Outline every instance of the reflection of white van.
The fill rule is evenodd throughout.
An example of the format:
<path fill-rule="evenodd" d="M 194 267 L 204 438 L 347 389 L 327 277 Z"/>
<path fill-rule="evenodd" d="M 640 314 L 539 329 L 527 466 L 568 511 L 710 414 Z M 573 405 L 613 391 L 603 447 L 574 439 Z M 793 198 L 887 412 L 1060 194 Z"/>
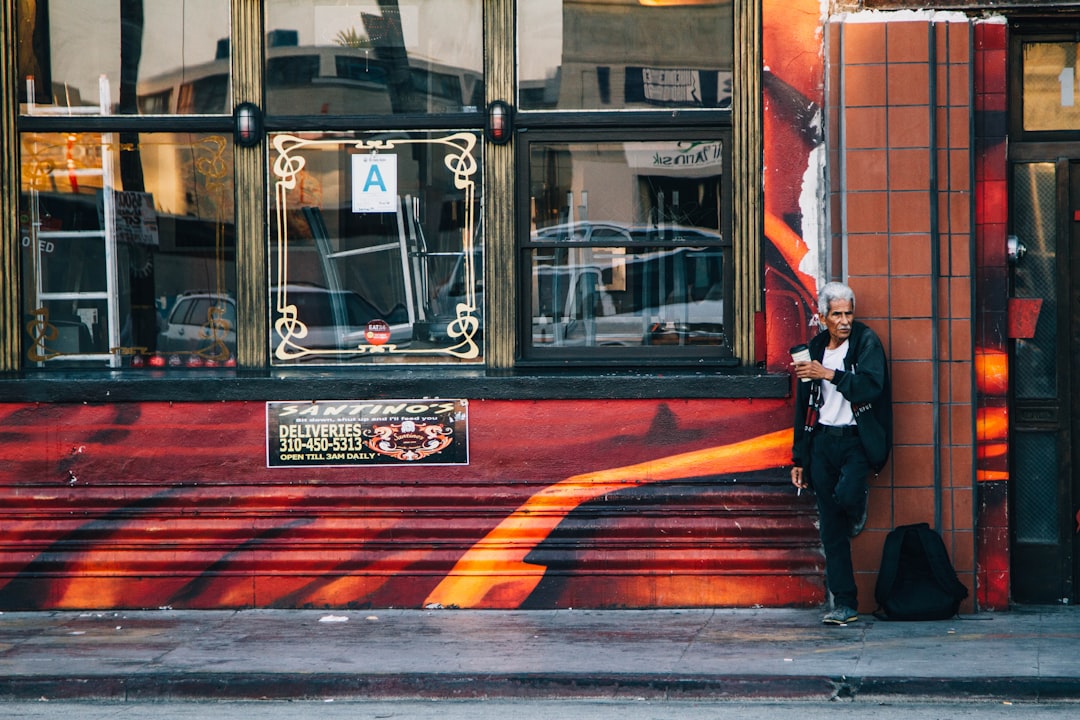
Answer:
<path fill-rule="evenodd" d="M 656 249 L 635 253 L 629 248 L 592 248 L 572 253 L 575 261 L 557 265 L 536 265 L 533 270 L 533 305 L 532 338 L 535 346 L 634 346 L 660 344 L 685 345 L 693 344 L 722 345 L 725 341 L 723 295 L 723 248 L 677 247 Z"/>
<path fill-rule="evenodd" d="M 175 352 L 195 352 L 213 350 L 218 340 L 225 344 L 229 355 L 236 355 L 236 306 L 233 297 L 209 292 L 186 292 L 178 295 L 175 303 L 170 310 L 157 339 L 157 350 L 164 353 Z"/>

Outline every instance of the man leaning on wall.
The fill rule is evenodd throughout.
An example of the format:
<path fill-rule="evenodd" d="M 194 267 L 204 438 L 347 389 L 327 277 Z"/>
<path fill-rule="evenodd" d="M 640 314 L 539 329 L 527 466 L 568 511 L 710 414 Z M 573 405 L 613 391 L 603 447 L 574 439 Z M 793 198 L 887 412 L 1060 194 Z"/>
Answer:
<path fill-rule="evenodd" d="M 849 286 L 832 281 L 821 289 L 818 299 L 819 317 L 825 328 L 809 342 L 808 356 L 795 357 L 794 371 L 797 378 L 791 480 L 797 488 L 814 490 L 819 516 L 819 530 L 825 556 L 825 580 L 833 605 L 823 618 L 824 625 L 844 625 L 858 620 L 858 599 L 851 554 L 851 539 L 859 534 L 866 524 L 869 472 L 879 473 L 888 458 L 892 432 L 891 399 L 887 359 L 880 339 L 868 326 L 855 320 L 855 295 Z"/>

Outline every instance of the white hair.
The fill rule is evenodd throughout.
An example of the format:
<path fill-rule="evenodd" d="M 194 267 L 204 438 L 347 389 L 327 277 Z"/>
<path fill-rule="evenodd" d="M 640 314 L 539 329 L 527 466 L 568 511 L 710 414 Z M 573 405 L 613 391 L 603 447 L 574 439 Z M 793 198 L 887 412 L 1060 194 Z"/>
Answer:
<path fill-rule="evenodd" d="M 821 316 L 827 315 L 830 309 L 831 302 L 835 300 L 850 301 L 852 310 L 855 308 L 855 296 L 853 290 L 848 286 L 839 282 L 829 282 L 821 288 L 818 298 L 818 309 Z"/>

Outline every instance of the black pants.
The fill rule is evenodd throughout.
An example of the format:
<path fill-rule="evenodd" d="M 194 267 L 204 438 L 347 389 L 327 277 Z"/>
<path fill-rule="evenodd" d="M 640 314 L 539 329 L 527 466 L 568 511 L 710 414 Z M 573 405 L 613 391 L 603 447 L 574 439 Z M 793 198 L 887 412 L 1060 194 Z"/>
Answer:
<path fill-rule="evenodd" d="M 810 453 L 810 483 L 815 493 L 819 514 L 819 531 L 825 555 L 826 583 L 837 607 L 842 605 L 858 610 L 857 591 L 851 557 L 850 534 L 853 523 L 861 517 L 867 498 L 867 478 L 870 470 L 869 463 L 857 435 L 834 435 L 815 430 L 812 438 Z"/>

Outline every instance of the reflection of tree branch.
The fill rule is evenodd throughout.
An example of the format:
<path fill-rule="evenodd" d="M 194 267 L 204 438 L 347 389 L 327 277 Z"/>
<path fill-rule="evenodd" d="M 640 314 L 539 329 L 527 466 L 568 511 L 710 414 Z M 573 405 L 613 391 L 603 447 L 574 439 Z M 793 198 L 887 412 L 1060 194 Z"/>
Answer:
<path fill-rule="evenodd" d="M 366 30 L 376 51 L 376 57 L 383 63 L 387 70 L 387 80 L 393 113 L 425 112 L 424 97 L 419 93 L 412 92 L 412 84 L 406 47 L 404 41 L 402 23 L 398 0 L 377 0 L 382 15 L 362 14 Z"/>
<path fill-rule="evenodd" d="M 335 37 L 336 44 L 340 46 L 357 49 L 370 47 L 372 43 L 368 37 L 359 33 L 354 27 L 347 30 L 340 30 Z"/>

